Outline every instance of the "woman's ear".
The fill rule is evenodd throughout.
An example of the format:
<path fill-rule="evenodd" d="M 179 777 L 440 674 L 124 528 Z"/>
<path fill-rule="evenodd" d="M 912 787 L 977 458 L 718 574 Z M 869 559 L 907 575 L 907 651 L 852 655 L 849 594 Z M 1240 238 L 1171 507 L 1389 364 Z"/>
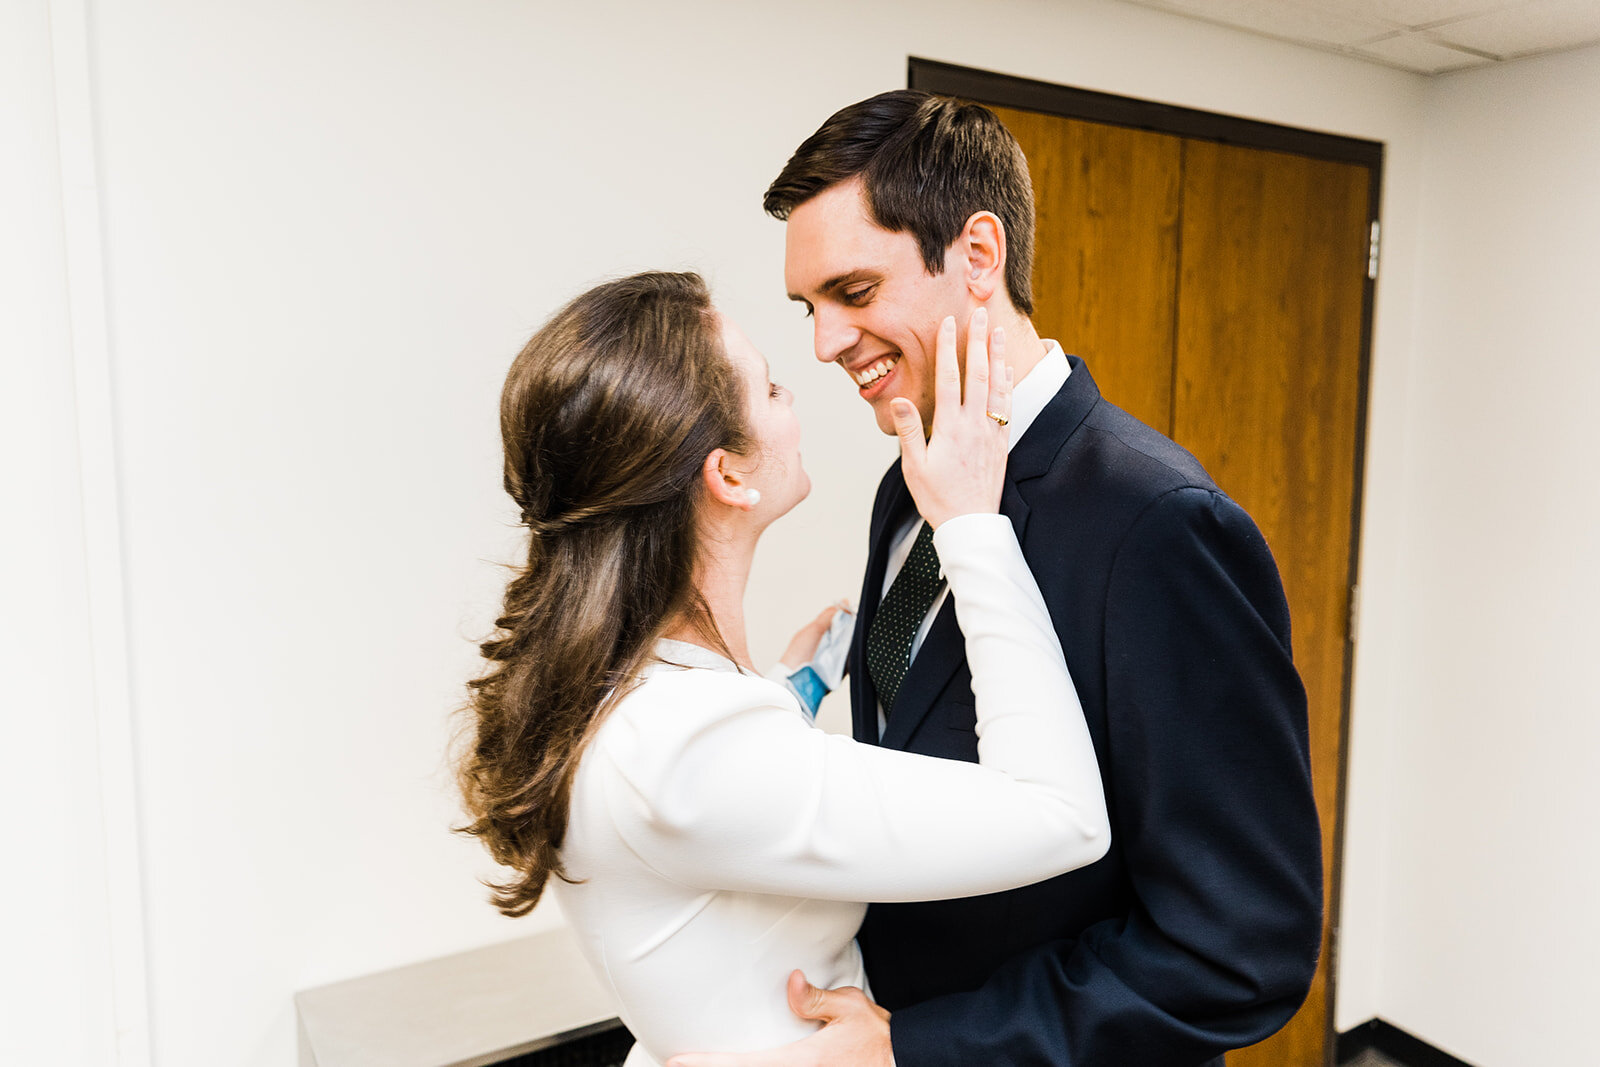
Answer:
<path fill-rule="evenodd" d="M 1003 291 L 1006 248 L 1003 224 L 993 212 L 981 211 L 974 214 L 968 219 L 958 240 L 958 247 L 962 254 L 968 290 L 979 304 L 987 303 L 997 291 Z"/>
<path fill-rule="evenodd" d="M 708 454 L 702 468 L 702 479 L 711 498 L 725 505 L 746 510 L 752 509 L 760 500 L 759 491 L 747 485 L 745 476 L 740 473 L 734 462 L 733 454 L 719 447 Z"/>

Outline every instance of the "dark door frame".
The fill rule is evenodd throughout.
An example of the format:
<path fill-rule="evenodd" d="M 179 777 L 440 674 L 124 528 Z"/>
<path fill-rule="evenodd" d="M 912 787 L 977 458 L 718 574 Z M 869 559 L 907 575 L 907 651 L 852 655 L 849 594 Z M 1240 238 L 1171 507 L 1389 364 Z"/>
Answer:
<path fill-rule="evenodd" d="M 1277 151 L 1366 167 L 1369 173 L 1369 231 L 1378 241 L 1384 153 L 1384 143 L 1116 95 L 909 56 L 907 85 L 911 88 L 986 104 L 1047 113 L 1064 117 L 1258 149 Z M 1344 653 L 1337 791 L 1330 896 L 1330 957 L 1326 989 L 1325 1058 L 1335 1048 L 1334 1005 L 1338 974 L 1346 800 L 1348 781 L 1350 707 L 1355 635 L 1352 610 Z M 1363 497 L 1376 262 L 1374 257 L 1364 285 L 1361 316 L 1354 480 L 1352 485 L 1350 555 L 1347 583 L 1356 598 Z"/>

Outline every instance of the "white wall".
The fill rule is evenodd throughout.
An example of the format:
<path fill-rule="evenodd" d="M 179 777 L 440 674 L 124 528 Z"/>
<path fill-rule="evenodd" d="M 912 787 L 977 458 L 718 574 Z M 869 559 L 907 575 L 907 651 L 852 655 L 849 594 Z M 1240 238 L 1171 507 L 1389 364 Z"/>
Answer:
<path fill-rule="evenodd" d="M 1424 81 L 1418 77 L 1102 0 L 995 0 L 980 9 L 952 0 L 780 5 L 692 0 L 681 4 L 291 0 L 134 0 L 91 7 L 89 51 L 111 363 L 131 679 L 153 1061 L 163 1067 L 291 1063 L 293 990 L 528 932 L 556 915 L 508 923 L 483 904 L 473 878 L 490 871 L 477 846 L 445 832 L 457 814 L 441 751 L 495 605 L 516 537 L 498 487 L 495 405 L 499 379 L 525 336 L 561 301 L 600 277 L 646 266 L 699 267 L 799 396 L 815 497 L 771 535 L 751 588 L 754 648 L 768 655 L 824 600 L 856 592 L 872 486 L 893 452 L 835 372 L 814 365 L 805 324 L 781 294 L 782 227 L 759 213 L 759 194 L 797 142 L 837 106 L 904 82 L 908 54 L 1389 142 L 1384 273 L 1380 279 L 1364 538 L 1364 604 L 1352 761 L 1357 797 L 1382 797 L 1397 656 L 1410 484 L 1406 469 Z M 1351 812 L 1342 1025 L 1380 1013 L 1382 804 L 1363 800 Z M 27 441 L 62 440 L 71 345 L 52 333 L 33 372 L 56 390 Z M 80 770 L 68 741 L 39 742 L 35 785 Z M 47 862 L 65 847 L 37 833 L 10 852 Z M 5 701 L 25 706 L 42 683 L 6 678 Z M 29 323 L 7 323 L 0 344 L 32 347 Z M 5 746 L 32 736 L 7 717 Z M 31 545 L 8 528 L 5 555 Z M 48 930 L 65 938 L 71 921 L 55 914 Z"/>
<path fill-rule="evenodd" d="M 1600 633 L 1600 478 L 1594 462 L 1600 443 L 1600 47 L 1442 78 L 1429 89 L 1417 287 L 1416 354 L 1407 418 L 1411 507 L 1404 533 L 1405 660 L 1394 704 L 1391 806 L 1384 851 L 1385 876 L 1383 1015 L 1472 1063 L 1501 1067 L 1575 1063 L 1590 1056 L 1600 943 L 1599 716 L 1593 669 Z"/>
<path fill-rule="evenodd" d="M 0 893 L 0 1063 L 114 1063 L 120 1044 L 136 1064 L 145 1023 L 136 829 L 127 809 L 132 793 L 114 472 L 99 276 L 99 241 L 93 200 L 91 156 L 81 20 L 52 16 L 45 0 L 0 4 L 0 311 L 0 715 L 0 849 L 5 872 Z"/>

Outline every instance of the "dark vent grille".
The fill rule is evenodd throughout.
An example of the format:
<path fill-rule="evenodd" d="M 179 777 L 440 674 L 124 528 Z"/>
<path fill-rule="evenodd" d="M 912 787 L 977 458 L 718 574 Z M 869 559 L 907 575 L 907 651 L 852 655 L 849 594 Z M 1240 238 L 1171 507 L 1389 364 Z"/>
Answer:
<path fill-rule="evenodd" d="M 620 1067 L 634 1042 L 633 1035 L 621 1024 L 612 1028 L 566 1042 L 553 1047 L 525 1054 L 498 1063 L 494 1067 Z"/>

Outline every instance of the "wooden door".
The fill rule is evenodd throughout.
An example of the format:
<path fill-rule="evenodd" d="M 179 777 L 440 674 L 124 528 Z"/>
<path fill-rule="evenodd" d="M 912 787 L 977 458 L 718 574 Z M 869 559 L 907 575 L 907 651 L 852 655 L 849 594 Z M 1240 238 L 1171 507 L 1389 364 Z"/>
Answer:
<path fill-rule="evenodd" d="M 1359 410 L 1364 288 L 1367 278 L 1369 172 L 1363 167 L 1256 149 L 1193 141 L 1185 146 L 1184 196 L 1173 437 L 1195 453 L 1220 485 L 1255 517 L 1274 553 L 1290 604 L 1295 659 L 1308 694 L 1314 788 L 1322 822 L 1324 870 L 1334 872 L 1340 791 Z M 1320 965 L 1305 1009 L 1275 1038 L 1229 1057 L 1229 1064 L 1262 1067 L 1323 1064 L 1328 1059 L 1331 925 L 1325 918 Z M 1333 917 L 1335 877 L 1325 877 L 1324 917 Z"/>
<path fill-rule="evenodd" d="M 1104 395 L 1142 421 L 1171 435 L 1173 338 L 1176 323 L 1182 139 L 1176 137 L 997 106 L 993 109 L 1018 139 L 1027 155 L 1036 195 L 1035 323 L 1041 337 L 1058 339 L 1068 351 L 1085 359 Z"/>
<path fill-rule="evenodd" d="M 1305 1006 L 1280 1033 L 1257 1047 L 1230 1054 L 1230 1067 L 1314 1067 L 1331 1062 L 1331 933 L 1336 901 L 1352 566 L 1362 408 L 1370 170 L 1365 166 L 996 106 L 1029 158 L 1040 218 L 1034 290 L 1040 331 L 1086 359 L 1106 397 L 1186 446 L 1259 524 L 1280 566 L 1291 611 L 1296 662 L 1308 691 L 1314 788 L 1322 822 L 1326 897 L 1322 960 Z"/>

